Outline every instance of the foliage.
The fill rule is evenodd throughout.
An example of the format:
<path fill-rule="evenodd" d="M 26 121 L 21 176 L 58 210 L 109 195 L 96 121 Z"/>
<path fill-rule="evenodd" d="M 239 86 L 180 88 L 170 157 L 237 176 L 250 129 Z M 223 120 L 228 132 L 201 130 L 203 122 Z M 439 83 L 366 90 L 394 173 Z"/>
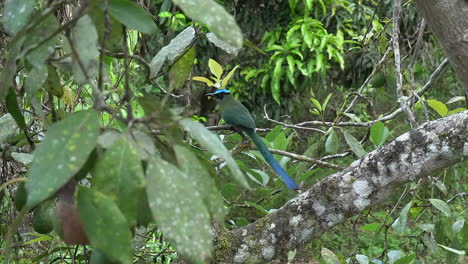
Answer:
<path fill-rule="evenodd" d="M 398 104 L 392 56 L 369 76 L 389 45 L 391 1 L 371 2 L 340 0 L 318 0 L 260 1 L 254 5 L 248 1 L 176 0 L 139 1 L 121 0 L 82 1 L 78 6 L 66 1 L 9 0 L 0 5 L 3 18 L 0 89 L 0 149 L 2 156 L 2 185 L 0 192 L 0 213 L 8 216 L 0 220 L 0 259 L 17 258 L 19 263 L 53 262 L 61 258 L 64 263 L 83 263 L 105 261 L 115 263 L 168 263 L 178 258 L 201 264 L 213 257 L 212 225 L 233 229 L 245 226 L 275 211 L 296 195 L 266 166 L 261 155 L 238 134 L 223 130 L 215 134 L 202 123 L 214 124 L 213 106 L 204 95 L 209 89 L 228 89 L 252 110 L 260 133 L 267 147 L 280 151 L 274 156 L 293 178 L 305 188 L 385 144 L 411 128 L 401 116 L 387 118 Z M 309 245 L 305 253 L 290 253 L 290 260 L 321 258 L 322 263 L 416 263 L 420 261 L 454 263 L 466 256 L 468 231 L 461 193 L 467 188 L 462 180 L 467 165 L 459 164 L 407 185 L 382 206 L 361 213 Z M 466 110 L 453 72 L 448 72 L 426 94 L 411 98 L 411 108 L 421 123 Z M 412 64 L 406 60 L 403 74 L 408 96 L 422 87 L 444 55 L 434 38 L 426 33 L 426 45 Z M 402 51 L 412 57 L 417 27 L 413 7 L 406 6 L 407 29 L 401 33 L 411 45 L 402 44 Z M 84 235 L 86 245 L 75 245 L 65 238 L 71 229 L 72 236 Z M 329 165 L 310 163 L 310 157 Z M 14 187 L 23 177 L 27 175 L 27 182 Z"/>

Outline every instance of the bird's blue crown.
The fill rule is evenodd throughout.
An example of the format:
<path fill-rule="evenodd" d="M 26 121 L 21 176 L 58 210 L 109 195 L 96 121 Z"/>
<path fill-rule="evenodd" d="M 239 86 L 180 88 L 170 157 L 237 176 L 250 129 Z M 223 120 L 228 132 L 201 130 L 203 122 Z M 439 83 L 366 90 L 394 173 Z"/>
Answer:
<path fill-rule="evenodd" d="M 219 94 L 225 94 L 225 93 L 229 94 L 232 93 L 228 90 L 226 89 L 221 89 L 216 91 L 215 90 L 214 95 Z"/>

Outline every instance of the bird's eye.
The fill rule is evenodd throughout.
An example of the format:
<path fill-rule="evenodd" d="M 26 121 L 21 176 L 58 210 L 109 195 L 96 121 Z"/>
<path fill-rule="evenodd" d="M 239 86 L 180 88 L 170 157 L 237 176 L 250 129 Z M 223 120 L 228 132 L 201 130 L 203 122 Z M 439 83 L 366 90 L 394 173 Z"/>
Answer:
<path fill-rule="evenodd" d="M 224 96 L 224 94 L 220 93 L 221 94 L 217 94 L 215 95 L 216 99 L 223 100 Z"/>

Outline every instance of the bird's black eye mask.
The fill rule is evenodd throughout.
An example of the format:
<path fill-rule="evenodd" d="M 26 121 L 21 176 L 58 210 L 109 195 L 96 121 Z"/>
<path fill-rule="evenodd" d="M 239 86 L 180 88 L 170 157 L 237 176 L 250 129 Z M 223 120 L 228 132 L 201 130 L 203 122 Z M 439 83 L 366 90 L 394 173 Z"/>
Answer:
<path fill-rule="evenodd" d="M 214 94 L 213 97 L 218 100 L 224 100 L 224 93 L 220 93 L 218 94 Z"/>
<path fill-rule="evenodd" d="M 224 96 L 227 94 L 230 94 L 230 91 L 225 89 L 221 89 L 219 90 L 218 90 L 213 93 L 206 94 L 207 96 L 211 96 L 218 100 L 224 100 Z"/>

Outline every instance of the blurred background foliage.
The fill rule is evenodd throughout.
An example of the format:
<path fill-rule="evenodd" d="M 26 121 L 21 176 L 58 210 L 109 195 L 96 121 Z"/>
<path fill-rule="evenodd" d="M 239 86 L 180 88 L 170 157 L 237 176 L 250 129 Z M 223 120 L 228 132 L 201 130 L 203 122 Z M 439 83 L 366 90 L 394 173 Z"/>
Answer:
<path fill-rule="evenodd" d="M 13 25 L 3 26 L 0 32 L 0 64 L 5 77 L 13 54 L 21 59 L 16 63 L 12 98 L 17 97 L 27 128 L 0 134 L 2 150 L 2 184 L 25 174 L 32 158 L 28 155 L 56 121 L 71 118 L 71 113 L 95 107 L 99 100 L 89 79 L 94 78 L 108 108 L 100 108 L 99 120 L 102 129 L 93 152 L 100 161 L 121 134 L 129 141 L 120 148 L 131 149 L 127 144 L 137 143 L 135 160 L 143 162 L 143 167 L 135 170 L 148 170 L 151 154 L 177 164 L 177 157 L 193 158 L 203 166 L 200 170 L 217 188 L 206 192 L 221 201 L 222 205 L 199 205 L 213 217 L 220 216 L 225 227 L 232 229 L 244 226 L 277 209 L 294 196 L 265 164 L 257 151 L 241 145 L 242 139 L 238 134 L 224 130 L 219 132 L 220 138 L 231 152 L 252 190 L 244 188 L 241 180 L 232 178 L 233 169 L 212 150 L 218 146 L 203 145 L 201 129 L 192 127 L 191 137 L 184 135 L 179 128 L 190 128 L 173 121 L 183 116 L 208 125 L 219 124 L 214 102 L 203 95 L 215 88 L 216 79 L 221 82 L 232 71 L 226 86 L 252 113 L 268 147 L 329 162 L 336 167 L 323 166 L 281 155 L 274 155 L 294 179 L 306 188 L 410 129 L 409 124 L 402 115 L 386 121 L 359 126 L 326 125 L 325 122 L 349 121 L 362 124 L 389 114 L 398 107 L 393 54 L 385 55 L 391 45 L 393 1 L 331 0 L 257 0 L 217 0 L 235 19 L 242 32 L 244 44 L 240 50 L 224 48 L 209 35 L 214 29 L 191 19 L 186 12 L 168 0 L 135 1 L 141 8 L 130 5 L 124 11 L 113 5 L 111 20 L 106 20 L 101 1 L 93 1 L 83 10 L 76 3 L 62 4 L 36 0 L 30 25 L 39 24 L 40 30 L 26 30 L 16 35 L 9 32 Z M 347 258 L 349 263 L 463 263 L 468 244 L 464 193 L 467 189 L 466 162 L 401 187 L 384 204 L 353 217 L 304 248 L 290 253 L 291 262 L 330 263 L 322 254 L 326 247 L 343 262 Z M 111 251 L 104 249 L 105 253 L 82 246 L 65 246 L 51 229 L 51 200 L 42 202 L 32 215 L 28 215 L 16 234 L 13 252 L 19 263 L 88 263 L 104 263 Z M 403 55 L 403 74 L 406 91 L 415 91 L 422 87 L 445 56 L 436 39 L 425 26 L 420 47 L 416 45 L 422 22 L 411 3 L 406 3 L 401 23 L 400 48 Z M 178 240 L 176 230 L 163 230 L 150 219 L 147 199 L 158 199 L 144 196 L 139 202 L 137 223 L 144 227 L 135 229 L 133 263 L 169 263 L 197 243 Z M 462 90 L 452 70 L 448 69 L 413 107 L 420 123 L 463 110 Z M 1 224 L 0 232 L 4 237 L 15 216 L 14 203 L 25 198 L 15 197 L 22 185 L 11 184 L 0 196 Z M 7 106 L 1 106 L 0 124 L 4 127 L 15 127 Z M 33 46 L 38 43 L 49 42 L 42 37 L 58 30 L 62 30 L 44 50 Z M 297 130 L 283 124 L 300 124 L 311 120 L 325 123 Z M 74 12 L 88 15 L 88 19 L 63 28 L 75 16 Z M 96 162 L 81 174 L 91 182 Z M 214 84 L 209 86 L 191 77 L 212 77 Z M 167 194 L 168 203 L 177 207 L 178 197 Z M 170 232 L 170 240 L 180 242 L 178 253 L 164 232 Z M 72 59 L 76 52 L 82 54 L 83 66 Z M 189 146 L 191 155 L 176 149 L 179 145 Z M 101 47 L 94 53 L 85 49 L 93 45 Z M 188 173 L 181 164 L 174 173 Z M 0 252 L 6 250 L 6 240 L 1 239 Z M 4 20 L 7 15 L 3 1 L 0 5 Z M 354 97 L 358 99 L 349 111 L 345 111 Z M 200 16 L 215 16 L 224 14 L 208 12 Z M 369 82 L 365 82 L 377 65 L 379 66 Z M 100 59 L 98 65 L 91 60 L 98 55 Z M 92 76 L 83 73 L 84 66 Z M 212 66 L 210 58 L 219 65 Z M 387 59 L 378 64 L 383 55 Z"/>

